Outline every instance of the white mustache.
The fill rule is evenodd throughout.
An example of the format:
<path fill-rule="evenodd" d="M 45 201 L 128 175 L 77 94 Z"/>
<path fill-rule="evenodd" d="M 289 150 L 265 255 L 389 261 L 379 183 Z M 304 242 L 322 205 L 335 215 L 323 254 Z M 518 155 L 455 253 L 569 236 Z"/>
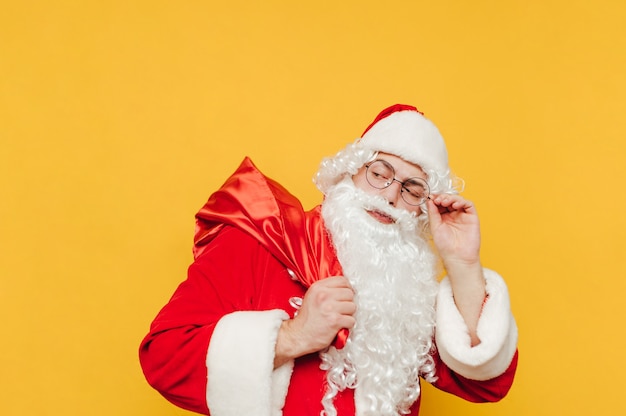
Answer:
<path fill-rule="evenodd" d="M 356 198 L 366 211 L 375 211 L 389 217 L 395 222 L 402 221 L 404 222 L 410 219 L 414 219 L 418 216 L 414 213 L 402 209 L 393 207 L 384 197 L 376 195 L 371 195 L 351 184 L 350 185 L 354 189 Z"/>

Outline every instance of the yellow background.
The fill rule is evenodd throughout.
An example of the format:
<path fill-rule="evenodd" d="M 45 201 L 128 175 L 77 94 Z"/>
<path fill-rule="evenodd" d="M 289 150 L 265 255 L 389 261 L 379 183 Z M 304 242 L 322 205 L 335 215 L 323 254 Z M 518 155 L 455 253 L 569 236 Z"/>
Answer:
<path fill-rule="evenodd" d="M 499 404 L 473 405 L 426 387 L 422 415 L 625 415 L 624 298 L 626 283 L 624 162 L 626 151 L 626 7 L 622 0 L 430 1 L 60 1 L 3 1 L 0 10 L 0 415 L 184 415 L 145 384 L 137 359 L 137 347 L 154 316 L 184 277 L 191 258 L 193 215 L 246 155 L 311 207 L 321 199 L 310 179 L 321 160 L 357 137 L 381 108 L 397 102 L 415 104 L 437 123 L 447 140 L 453 170 L 467 181 L 466 195 L 477 203 L 483 225 L 483 262 L 507 278 L 520 331 L 520 367 L 511 393 Z"/>

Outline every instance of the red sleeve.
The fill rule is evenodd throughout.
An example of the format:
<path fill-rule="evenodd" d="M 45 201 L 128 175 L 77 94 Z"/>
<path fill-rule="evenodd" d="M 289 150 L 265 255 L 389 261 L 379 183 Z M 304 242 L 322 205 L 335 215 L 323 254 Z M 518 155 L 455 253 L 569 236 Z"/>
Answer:
<path fill-rule="evenodd" d="M 477 403 L 484 402 L 496 402 L 504 398 L 510 389 L 513 382 L 518 360 L 518 352 L 516 351 L 511 363 L 506 371 L 499 376 L 489 380 L 481 381 L 468 379 L 463 377 L 449 369 L 441 359 L 438 354 L 434 355 L 435 360 L 437 381 L 432 384 L 439 389 L 452 394 L 469 401 Z"/>
<path fill-rule="evenodd" d="M 251 310 L 254 297 L 254 272 L 262 268 L 267 257 L 256 241 L 237 229 L 226 226 L 203 254 L 189 267 L 187 279 L 179 286 L 170 300 L 158 314 L 141 344 L 139 352 L 140 361 L 147 381 L 167 399 L 178 406 L 198 413 L 209 414 L 206 402 L 207 376 L 206 359 L 210 339 L 217 323 L 224 315 L 240 310 Z"/>

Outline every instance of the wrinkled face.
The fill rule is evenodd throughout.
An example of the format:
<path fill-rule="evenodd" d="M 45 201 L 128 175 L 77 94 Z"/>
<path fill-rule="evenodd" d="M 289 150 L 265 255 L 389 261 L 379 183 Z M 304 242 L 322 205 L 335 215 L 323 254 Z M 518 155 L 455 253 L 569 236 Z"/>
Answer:
<path fill-rule="evenodd" d="M 427 175 L 418 165 L 408 162 L 397 156 L 380 152 L 376 159 L 385 161 L 392 166 L 395 173 L 394 180 L 388 187 L 379 190 L 371 185 L 366 178 L 367 164 L 361 167 L 357 173 L 352 178 L 355 186 L 369 194 L 381 196 L 387 200 L 391 206 L 418 214 L 422 213 L 419 205 L 412 205 L 407 203 L 402 197 L 402 183 L 410 178 L 416 178 L 427 179 Z M 367 211 L 371 216 L 382 223 L 391 223 L 391 219 L 375 211 Z"/>

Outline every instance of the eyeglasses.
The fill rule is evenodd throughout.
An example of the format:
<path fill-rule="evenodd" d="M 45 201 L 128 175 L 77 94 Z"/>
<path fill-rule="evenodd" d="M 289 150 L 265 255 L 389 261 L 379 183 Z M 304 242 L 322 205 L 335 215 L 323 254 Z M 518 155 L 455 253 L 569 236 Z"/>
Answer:
<path fill-rule="evenodd" d="M 377 189 L 384 189 L 390 186 L 394 181 L 399 183 L 401 187 L 400 193 L 403 200 L 410 205 L 422 205 L 429 197 L 430 191 L 427 182 L 423 179 L 418 177 L 414 177 L 401 181 L 395 178 L 395 171 L 392 165 L 382 159 L 378 159 L 366 165 L 366 178 L 368 183 L 373 187 Z"/>

